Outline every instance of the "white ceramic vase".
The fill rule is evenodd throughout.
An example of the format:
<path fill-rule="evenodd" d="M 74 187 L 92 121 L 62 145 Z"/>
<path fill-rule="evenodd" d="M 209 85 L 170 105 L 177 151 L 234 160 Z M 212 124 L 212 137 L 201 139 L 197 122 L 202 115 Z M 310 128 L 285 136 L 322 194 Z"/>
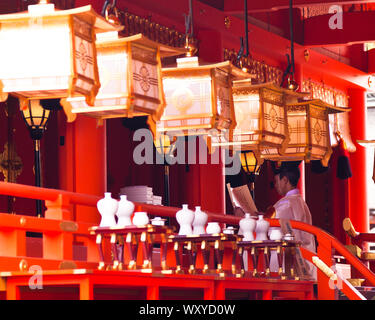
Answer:
<path fill-rule="evenodd" d="M 268 221 L 266 220 L 265 220 L 263 215 L 258 215 L 258 221 L 256 222 L 256 226 L 255 233 L 256 231 L 256 236 L 255 240 L 268 240 L 268 235 L 269 225 L 270 225 Z"/>
<path fill-rule="evenodd" d="M 183 204 L 181 210 L 177 211 L 176 215 L 176 219 L 180 227 L 179 230 L 179 235 L 191 235 L 193 232 L 192 228 L 192 224 L 194 219 L 194 213 L 192 210 L 188 209 L 188 205 L 187 204 Z"/>
<path fill-rule="evenodd" d="M 196 206 L 196 209 L 194 213 L 193 228 L 193 234 L 197 235 L 206 233 L 205 232 L 205 226 L 207 222 L 208 218 L 208 216 L 205 212 L 201 211 L 201 207 L 200 206 Z"/>
<path fill-rule="evenodd" d="M 209 222 L 207 225 L 206 229 L 206 233 L 209 234 L 217 234 L 221 232 L 221 228 L 218 222 Z"/>
<path fill-rule="evenodd" d="M 134 216 L 132 221 L 135 226 L 143 226 L 148 224 L 149 222 L 149 218 L 146 212 L 136 212 L 135 211 Z"/>
<path fill-rule="evenodd" d="M 270 228 L 269 231 L 270 229 L 269 236 L 270 240 L 281 240 L 283 236 L 283 235 L 280 228 Z"/>
<path fill-rule="evenodd" d="M 117 211 L 118 207 L 118 201 L 115 199 L 111 197 L 111 193 L 109 192 L 105 192 L 104 194 L 104 198 L 100 199 L 97 203 L 97 208 L 101 216 L 101 221 L 99 227 L 115 227 L 116 225 L 115 215 Z"/>
<path fill-rule="evenodd" d="M 135 206 L 134 203 L 128 200 L 126 195 L 120 195 L 120 199 L 118 203 L 118 208 L 116 214 L 118 218 L 117 225 L 117 227 L 124 227 L 132 225 L 131 216 L 133 214 Z"/>
<path fill-rule="evenodd" d="M 251 216 L 249 213 L 245 213 L 245 217 L 244 218 L 240 220 L 239 224 L 242 231 L 243 237 L 243 241 L 253 241 L 254 239 L 254 232 L 256 227 L 256 223 L 255 219 L 251 218 Z"/>

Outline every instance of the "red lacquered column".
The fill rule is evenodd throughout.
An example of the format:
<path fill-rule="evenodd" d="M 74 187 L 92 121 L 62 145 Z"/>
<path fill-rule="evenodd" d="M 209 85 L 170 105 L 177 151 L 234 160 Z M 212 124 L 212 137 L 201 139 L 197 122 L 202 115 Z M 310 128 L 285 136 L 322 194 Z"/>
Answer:
<path fill-rule="evenodd" d="M 59 152 L 59 168 L 61 180 L 60 181 L 60 188 L 64 190 L 75 192 L 100 196 L 104 196 L 106 189 L 106 128 L 105 123 L 101 126 L 97 126 L 97 120 L 82 116 L 78 116 L 74 122 L 61 125 L 60 131 L 60 135 L 65 137 L 63 145 L 60 145 Z M 73 218 L 77 221 L 99 223 L 100 219 L 100 215 L 95 207 L 81 206 L 77 205 L 74 211 Z"/>
<path fill-rule="evenodd" d="M 365 148 L 359 146 L 356 142 L 359 139 L 366 139 L 366 112 L 365 89 L 348 89 L 349 101 L 349 105 L 352 109 L 349 116 L 351 135 L 353 141 L 357 147 L 356 152 L 350 154 L 350 158 L 353 176 L 350 178 L 349 187 L 349 217 L 358 232 L 368 232 L 369 226 L 369 220 L 367 202 L 367 191 L 366 168 L 366 152 Z"/>

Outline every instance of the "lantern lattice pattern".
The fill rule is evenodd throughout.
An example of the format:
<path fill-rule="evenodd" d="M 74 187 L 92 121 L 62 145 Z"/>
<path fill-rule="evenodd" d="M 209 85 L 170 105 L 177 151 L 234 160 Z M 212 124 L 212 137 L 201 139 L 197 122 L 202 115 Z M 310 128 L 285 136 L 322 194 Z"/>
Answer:
<path fill-rule="evenodd" d="M 287 106 L 288 123 L 290 140 L 284 155 L 280 156 L 267 155 L 266 159 L 275 160 L 286 160 L 290 161 L 299 160 L 304 160 L 308 162 L 312 160 L 320 160 L 324 166 L 327 166 L 332 152 L 330 141 L 328 113 L 333 113 L 347 111 L 345 108 L 334 107 L 325 103 L 320 100 L 310 100 L 304 102 L 289 104 Z"/>
<path fill-rule="evenodd" d="M 117 29 L 94 11 L 90 5 L 84 7 L 67 10 L 55 10 L 53 4 L 44 3 L 28 6 L 28 12 L 0 15 L 0 76 L 0 87 L 3 93 L 11 93 L 22 99 L 43 99 L 60 98 L 77 95 L 84 95 L 88 103 L 92 104 L 100 86 L 96 60 L 95 32 L 101 32 L 115 30 Z"/>
<path fill-rule="evenodd" d="M 228 61 L 216 64 L 200 66 L 199 67 L 197 57 L 177 59 L 178 64 L 178 68 L 168 68 L 162 69 L 164 90 L 166 99 L 166 106 L 160 121 L 157 124 L 157 131 L 167 133 L 173 135 L 189 135 L 189 130 L 193 130 L 191 134 L 208 134 L 208 129 L 215 129 L 220 130 L 233 128 L 236 124 L 235 120 L 232 93 L 232 78 L 238 78 L 242 79 L 249 76 L 235 67 Z"/>
<path fill-rule="evenodd" d="M 161 56 L 177 55 L 179 51 L 171 47 L 163 46 L 146 38 L 141 33 L 130 37 L 123 38 L 119 38 L 117 32 L 111 32 L 99 35 L 96 43 L 97 49 L 97 56 L 101 86 L 95 101 L 94 106 L 88 106 L 82 97 L 75 97 L 64 100 L 63 104 L 69 103 L 71 108 L 72 113 L 83 114 L 100 119 L 137 116 L 150 115 L 153 122 L 160 119 L 165 105 L 161 75 Z"/>
<path fill-rule="evenodd" d="M 284 153 L 289 142 L 288 119 L 285 104 L 287 103 L 296 102 L 298 98 L 302 98 L 304 94 L 299 93 L 281 88 L 271 83 L 252 85 L 249 80 L 238 81 L 234 81 L 233 90 L 233 96 L 235 113 L 237 125 L 233 131 L 227 131 L 225 135 L 212 136 L 213 143 L 213 147 L 222 146 L 228 146 L 236 150 L 252 150 L 261 163 L 265 155 L 272 155 L 276 156 Z"/>

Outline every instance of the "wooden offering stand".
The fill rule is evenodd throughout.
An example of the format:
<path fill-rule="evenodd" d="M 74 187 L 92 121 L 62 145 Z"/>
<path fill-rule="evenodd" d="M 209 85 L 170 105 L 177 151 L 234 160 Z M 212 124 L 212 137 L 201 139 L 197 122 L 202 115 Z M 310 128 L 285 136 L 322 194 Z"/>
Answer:
<path fill-rule="evenodd" d="M 176 261 L 176 273 L 183 273 L 180 252 L 180 248 L 186 246 L 189 262 L 188 273 L 193 274 L 199 271 L 205 274 L 211 272 L 219 274 L 220 276 L 224 276 L 223 266 L 224 242 L 230 242 L 232 246 L 232 274 L 236 274 L 237 242 L 242 239 L 242 236 L 231 234 L 218 233 L 218 234 L 183 235 L 170 235 L 168 238 L 168 242 L 172 242 L 174 245 L 174 249 Z M 196 266 L 196 259 L 198 251 L 196 247 L 200 247 L 202 253 L 204 265 L 202 270 L 198 270 Z M 213 245 L 216 262 L 216 270 L 209 270 L 210 252 Z"/>
<path fill-rule="evenodd" d="M 271 251 L 275 251 L 277 256 L 278 266 L 278 276 L 282 279 L 291 278 L 295 280 L 299 280 L 296 270 L 297 268 L 296 249 L 300 244 L 300 242 L 293 240 L 256 240 L 252 241 L 239 241 L 237 245 L 238 247 L 238 253 L 241 258 L 241 274 L 244 275 L 245 271 L 243 256 L 244 251 L 250 252 L 253 266 L 252 277 L 261 276 L 263 273 L 266 277 L 270 277 L 270 263 Z M 259 272 L 258 267 L 260 253 L 263 253 L 265 263 L 264 266 L 265 271 Z M 286 272 L 283 271 L 283 264 L 284 258 L 285 256 L 286 268 Z"/>
<path fill-rule="evenodd" d="M 122 228 L 110 227 L 93 227 L 89 229 L 90 233 L 96 235 L 96 241 L 100 256 L 99 270 L 103 270 L 105 266 L 103 250 L 103 237 L 110 237 L 111 249 L 113 258 L 112 265 L 108 265 L 106 269 L 123 270 L 125 265 L 124 252 L 125 243 L 130 256 L 130 259 L 125 269 L 129 270 L 133 270 L 137 269 L 137 258 L 138 246 L 140 243 L 142 247 L 143 261 L 142 270 L 152 272 L 152 255 L 155 242 L 156 243 L 160 243 L 161 255 L 161 266 L 162 270 L 167 270 L 166 256 L 167 254 L 167 243 L 168 237 L 173 231 L 172 227 L 147 224 L 143 226 L 127 226 Z M 119 244 L 116 243 L 119 239 Z"/>

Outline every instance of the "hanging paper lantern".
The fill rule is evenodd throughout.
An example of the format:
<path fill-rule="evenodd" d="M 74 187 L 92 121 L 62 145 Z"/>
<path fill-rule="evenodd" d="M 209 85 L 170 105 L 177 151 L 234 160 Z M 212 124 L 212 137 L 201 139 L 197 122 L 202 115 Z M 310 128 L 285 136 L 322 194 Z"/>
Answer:
<path fill-rule="evenodd" d="M 160 120 L 157 124 L 157 131 L 172 135 L 179 135 L 200 134 L 207 135 L 210 129 L 222 130 L 225 129 L 233 129 L 236 123 L 234 112 L 232 92 L 232 83 L 233 79 L 243 79 L 249 75 L 232 65 L 229 61 L 215 64 L 205 65 L 198 65 L 198 57 L 187 57 L 185 58 L 177 59 L 178 66 L 175 68 L 166 68 L 162 69 L 164 90 L 166 99 L 166 106 L 163 114 Z"/>
<path fill-rule="evenodd" d="M 347 109 L 332 106 L 318 99 L 315 99 L 287 105 L 288 124 L 290 141 L 285 151 L 284 155 L 266 155 L 265 159 L 281 161 L 293 161 L 304 160 L 308 162 L 312 160 L 320 160 L 324 166 L 327 166 L 332 152 L 329 130 L 329 119 L 328 114 L 347 111 Z"/>
<path fill-rule="evenodd" d="M 252 150 L 261 165 L 265 156 L 271 155 L 282 155 L 287 147 L 289 142 L 288 122 L 286 105 L 287 103 L 296 102 L 298 98 L 304 97 L 304 94 L 298 93 L 279 87 L 272 83 L 268 83 L 252 85 L 250 79 L 245 80 L 234 81 L 233 90 L 233 95 L 235 115 L 237 124 L 233 131 L 227 131 L 227 135 L 218 135 L 212 137 L 214 147 L 221 146 L 226 146 L 241 151 Z"/>
<path fill-rule="evenodd" d="M 101 86 L 93 106 L 89 106 L 82 97 L 74 97 L 61 101 L 66 109 L 70 107 L 72 114 L 82 114 L 99 119 L 140 116 L 149 115 L 149 122 L 155 133 L 155 122 L 160 119 L 165 105 L 162 80 L 161 75 L 161 57 L 172 56 L 181 53 L 181 50 L 159 44 L 150 40 L 141 34 L 123 38 L 119 38 L 117 32 L 99 34 L 96 42 L 98 63 Z"/>
<path fill-rule="evenodd" d="M 6 99 L 9 92 L 23 100 L 30 99 L 45 99 L 69 97 L 77 95 L 84 95 L 88 104 L 93 104 L 95 97 L 100 86 L 96 60 L 95 33 L 116 30 L 116 28 L 95 12 L 90 5 L 84 7 L 67 10 L 55 10 L 54 4 L 49 4 L 45 0 L 36 5 L 30 5 L 27 12 L 0 15 L 0 87 L 2 99 Z M 25 101 L 21 101 L 24 108 L 28 105 Z"/>

